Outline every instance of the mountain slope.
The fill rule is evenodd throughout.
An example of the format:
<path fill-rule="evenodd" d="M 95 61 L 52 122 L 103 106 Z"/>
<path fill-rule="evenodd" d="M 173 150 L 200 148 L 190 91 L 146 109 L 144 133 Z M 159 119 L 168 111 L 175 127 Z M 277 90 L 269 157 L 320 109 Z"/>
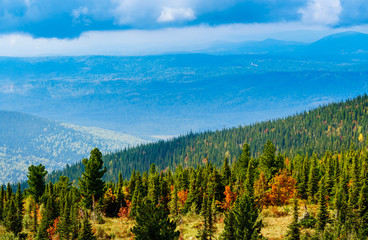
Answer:
<path fill-rule="evenodd" d="M 95 128 L 88 128 L 67 124 L 63 124 L 26 114 L 16 112 L 0 111 L 0 182 L 12 181 L 12 182 L 25 179 L 26 173 L 29 165 L 42 163 L 49 171 L 62 168 L 67 164 L 72 164 L 88 155 L 92 148 L 97 147 L 101 148 L 102 152 L 106 153 L 127 147 L 131 147 L 146 141 L 136 137 L 111 131 Z"/>
<path fill-rule="evenodd" d="M 184 166 L 193 166 L 210 161 L 216 165 L 221 165 L 225 156 L 233 163 L 241 152 L 242 145 L 246 142 L 250 143 L 251 153 L 259 154 L 267 140 L 271 140 L 280 152 L 287 151 L 288 156 L 293 156 L 299 153 L 304 154 L 308 152 L 309 156 L 314 152 L 321 154 L 328 150 L 339 150 L 347 149 L 351 143 L 356 145 L 361 144 L 358 139 L 360 134 L 365 137 L 368 127 L 368 96 L 366 95 L 354 99 L 321 107 L 307 112 L 281 119 L 253 124 L 253 125 L 221 130 L 213 132 L 193 133 L 166 141 L 162 141 L 132 148 L 104 156 L 105 165 L 108 169 L 105 179 L 117 181 L 118 173 L 122 171 L 123 177 L 129 177 L 133 169 L 146 172 L 152 162 L 162 170 L 180 164 Z M 64 175 L 74 179 L 80 176 L 83 171 L 83 164 L 79 163 L 61 171 L 55 172 L 47 178 L 53 181 L 57 180 L 60 175 Z"/>

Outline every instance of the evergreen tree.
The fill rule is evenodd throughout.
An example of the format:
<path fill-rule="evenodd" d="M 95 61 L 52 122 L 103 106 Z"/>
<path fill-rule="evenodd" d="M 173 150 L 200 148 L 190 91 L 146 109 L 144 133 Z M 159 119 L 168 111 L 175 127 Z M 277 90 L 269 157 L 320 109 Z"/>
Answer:
<path fill-rule="evenodd" d="M 69 198 L 67 195 L 64 202 L 64 207 L 61 212 L 60 221 L 59 225 L 58 226 L 58 230 L 61 239 L 70 239 L 71 235 L 71 221 L 70 217 L 71 211 Z"/>
<path fill-rule="evenodd" d="M 27 182 L 29 186 L 28 191 L 34 198 L 37 203 L 39 203 L 39 199 L 43 194 L 45 190 L 45 177 L 47 174 L 47 172 L 42 164 L 41 164 L 37 166 L 32 165 L 28 168 L 28 172 L 27 174 L 28 180 Z"/>
<path fill-rule="evenodd" d="M 207 195 L 206 194 L 203 198 L 202 211 L 203 223 L 203 227 L 199 230 L 197 238 L 201 240 L 210 240 L 214 238 L 214 234 L 216 230 L 214 223 L 214 218 L 213 209 L 211 208 L 211 204 L 209 200 Z"/>
<path fill-rule="evenodd" d="M 254 167 L 253 160 L 252 158 L 249 162 L 246 176 L 245 187 L 245 192 L 248 196 L 252 197 L 254 194 Z"/>
<path fill-rule="evenodd" d="M 327 201 L 326 196 L 327 198 L 326 189 L 325 177 L 323 177 L 320 182 L 319 195 L 319 199 L 318 204 L 319 202 L 317 217 L 317 229 L 321 232 L 323 232 L 325 229 L 329 216 L 328 217 Z"/>
<path fill-rule="evenodd" d="M 103 165 L 102 156 L 101 152 L 96 148 L 91 151 L 89 160 L 84 158 L 82 162 L 85 166 L 85 171 L 82 175 L 82 177 L 79 181 L 80 190 L 83 197 L 83 201 L 84 205 L 87 209 L 92 209 L 93 197 L 97 203 L 103 195 L 104 186 L 105 184 L 102 178 L 106 171 L 106 168 L 102 169 Z"/>
<path fill-rule="evenodd" d="M 224 240 L 237 240 L 235 232 L 235 221 L 233 211 L 230 210 L 225 216 L 224 223 L 224 230 L 221 235 L 221 239 Z"/>
<path fill-rule="evenodd" d="M 314 153 L 311 159 L 311 161 L 310 170 L 308 178 L 308 200 L 314 202 L 315 198 L 315 194 L 316 195 L 318 191 L 319 173 L 318 165 L 317 161 L 317 157 Z"/>
<path fill-rule="evenodd" d="M 174 185 L 173 184 L 173 189 L 171 193 L 171 199 L 169 205 L 170 209 L 170 213 L 175 216 L 177 216 L 179 214 L 179 210 L 178 201 L 179 201 L 178 196 L 178 187 Z"/>
<path fill-rule="evenodd" d="M 143 202 L 142 207 L 138 210 L 136 218 L 136 224 L 131 230 L 134 235 L 136 240 L 164 240 L 175 240 L 179 239 L 180 232 L 176 230 L 176 223 L 170 220 L 167 213 L 162 206 L 157 207 L 148 199 Z"/>
<path fill-rule="evenodd" d="M 291 224 L 289 226 L 289 230 L 288 234 L 289 238 L 287 239 L 294 240 L 299 240 L 300 238 L 300 231 L 298 221 L 298 201 L 296 195 L 298 194 L 294 193 L 293 216 L 293 220 Z"/>
<path fill-rule="evenodd" d="M 0 197 L 0 224 L 4 219 L 4 213 L 5 215 L 4 211 L 5 205 L 4 207 L 5 197 L 6 197 L 5 194 L 4 185 L 1 186 Z"/>
<path fill-rule="evenodd" d="M 243 146 L 241 154 L 237 160 L 235 167 L 237 178 L 240 182 L 242 182 L 244 181 L 246 177 L 246 173 L 249 162 L 251 157 L 250 148 L 249 144 L 245 143 Z"/>
<path fill-rule="evenodd" d="M 92 227 L 90 221 L 89 221 L 87 213 L 85 213 L 84 216 L 81 230 L 79 235 L 78 240 L 96 240 L 96 238 L 92 232 Z"/>
<path fill-rule="evenodd" d="M 14 233 L 16 236 L 21 230 L 21 228 L 19 228 L 19 225 L 17 217 L 17 210 L 14 197 L 11 197 L 7 202 L 6 212 L 5 225 L 7 230 Z"/>
<path fill-rule="evenodd" d="M 230 184 L 230 181 L 229 183 L 231 176 L 231 171 L 228 161 L 227 157 L 226 157 L 223 164 L 221 173 L 222 177 L 223 185 L 226 186 Z"/>
<path fill-rule="evenodd" d="M 250 197 L 246 194 L 244 194 L 240 196 L 239 195 L 234 205 L 232 211 L 234 215 L 235 225 L 234 230 L 235 228 L 235 233 L 236 239 L 246 239 L 255 240 L 260 238 L 261 222 L 259 219 L 259 211 L 252 197 Z"/>
<path fill-rule="evenodd" d="M 260 165 L 261 169 L 265 174 L 266 178 L 269 180 L 278 172 L 279 168 L 278 162 L 276 160 L 276 149 L 273 143 L 272 143 L 269 139 L 265 145 L 264 144 L 264 149 L 262 154 L 260 157 Z M 247 164 L 246 169 L 248 166 Z"/>
<path fill-rule="evenodd" d="M 358 212 L 359 219 L 358 223 L 359 235 L 360 239 L 364 239 L 368 238 L 368 183 L 367 162 L 364 162 L 362 169 L 361 175 L 362 185 L 359 196 L 358 207 L 359 205 Z"/>
<path fill-rule="evenodd" d="M 23 210 L 24 212 L 23 199 L 22 193 L 21 190 L 19 182 L 18 184 L 17 191 L 15 197 L 16 212 L 17 226 L 17 233 L 21 232 L 22 230 Z"/>

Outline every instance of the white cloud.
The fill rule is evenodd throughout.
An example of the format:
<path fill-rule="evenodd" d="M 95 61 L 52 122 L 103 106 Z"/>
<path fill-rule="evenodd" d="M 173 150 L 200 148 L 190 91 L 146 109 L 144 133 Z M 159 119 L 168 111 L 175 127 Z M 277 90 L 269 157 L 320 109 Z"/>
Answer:
<path fill-rule="evenodd" d="M 157 22 L 170 22 L 188 20 L 193 20 L 196 18 L 193 9 L 189 8 L 177 8 L 163 7 L 160 15 L 158 19 L 157 18 Z"/>
<path fill-rule="evenodd" d="M 12 34 L 0 35 L 0 56 L 17 56 L 21 57 L 30 56 L 51 56 L 104 55 L 136 55 L 159 54 L 170 52 L 195 52 L 208 47 L 214 42 L 231 42 L 250 41 L 254 40 L 258 41 L 270 38 L 293 41 L 306 41 L 310 42 L 315 41 L 327 35 L 343 31 L 356 31 L 368 33 L 368 25 L 364 25 L 346 28 L 335 28 L 317 25 L 311 25 L 294 22 L 294 23 L 252 24 L 234 24 L 214 26 L 201 25 L 197 26 L 178 28 L 170 28 L 151 30 L 132 30 L 110 31 L 92 31 L 82 34 L 79 38 L 73 39 L 41 38 L 34 38 L 29 35 L 19 34 Z"/>
<path fill-rule="evenodd" d="M 306 7 L 304 8 L 299 9 L 299 13 L 303 14 L 302 15 L 302 21 L 306 23 L 327 24 L 334 24 L 338 23 L 339 19 L 339 14 L 340 14 L 342 10 L 342 6 L 341 5 L 340 0 L 309 0 L 309 1 Z"/>

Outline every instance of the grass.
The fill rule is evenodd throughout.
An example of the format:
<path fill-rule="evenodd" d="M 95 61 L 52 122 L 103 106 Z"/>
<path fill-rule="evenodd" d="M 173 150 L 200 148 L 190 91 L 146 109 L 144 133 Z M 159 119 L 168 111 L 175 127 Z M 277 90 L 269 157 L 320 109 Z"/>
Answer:
<path fill-rule="evenodd" d="M 292 222 L 292 205 L 287 205 L 282 207 L 269 207 L 262 210 L 261 215 L 263 226 L 261 232 L 264 238 L 276 240 L 285 238 L 287 233 L 289 224 Z M 133 239 L 130 229 L 135 225 L 135 221 L 131 219 L 108 218 L 104 218 L 105 221 L 102 225 L 92 221 L 92 228 L 99 240 L 109 239 L 120 240 L 128 240 Z M 199 230 L 203 224 L 201 216 L 194 214 L 189 214 L 182 217 L 181 221 L 178 221 L 176 229 L 180 231 L 180 240 L 195 240 Z M 223 230 L 224 226 L 223 222 L 224 218 L 222 214 L 217 216 L 215 227 L 216 227 L 215 239 L 219 239 L 220 235 Z M 13 239 L 14 236 L 6 232 L 4 227 L 0 226 L 0 240 Z M 317 212 L 317 205 L 307 205 L 309 213 L 315 216 Z M 299 216 L 302 216 L 304 212 L 304 202 L 301 201 L 299 206 Z M 308 229 L 302 229 L 302 234 L 313 234 L 314 230 Z"/>

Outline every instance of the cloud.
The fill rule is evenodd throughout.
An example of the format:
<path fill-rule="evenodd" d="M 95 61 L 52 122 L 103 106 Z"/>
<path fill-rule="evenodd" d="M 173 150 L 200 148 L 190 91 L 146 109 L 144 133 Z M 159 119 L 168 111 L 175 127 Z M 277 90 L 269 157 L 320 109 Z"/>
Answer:
<path fill-rule="evenodd" d="M 163 7 L 162 11 L 158 19 L 157 18 L 157 22 L 167 22 L 184 21 L 193 20 L 196 18 L 195 15 L 194 11 L 190 8 L 177 8 Z"/>
<path fill-rule="evenodd" d="M 84 32 L 92 31 L 137 29 L 142 30 L 152 30 L 170 27 L 198 26 L 204 24 L 212 26 L 232 24 L 239 24 L 289 22 L 302 22 L 306 24 L 313 24 L 341 26 L 350 26 L 368 23 L 368 0 L 362 0 L 225 0 L 100 0 L 0 0 L 0 22 L 5 23 L 0 25 L 0 34 L 15 33 L 27 33 L 34 37 L 59 38 L 77 38 Z"/>
<path fill-rule="evenodd" d="M 342 6 L 341 5 L 340 0 L 309 0 L 309 1 L 306 7 L 299 9 L 299 11 L 302 15 L 302 21 L 307 23 L 330 24 L 335 24 L 339 22 L 339 14 L 340 14 L 342 10 Z"/>

